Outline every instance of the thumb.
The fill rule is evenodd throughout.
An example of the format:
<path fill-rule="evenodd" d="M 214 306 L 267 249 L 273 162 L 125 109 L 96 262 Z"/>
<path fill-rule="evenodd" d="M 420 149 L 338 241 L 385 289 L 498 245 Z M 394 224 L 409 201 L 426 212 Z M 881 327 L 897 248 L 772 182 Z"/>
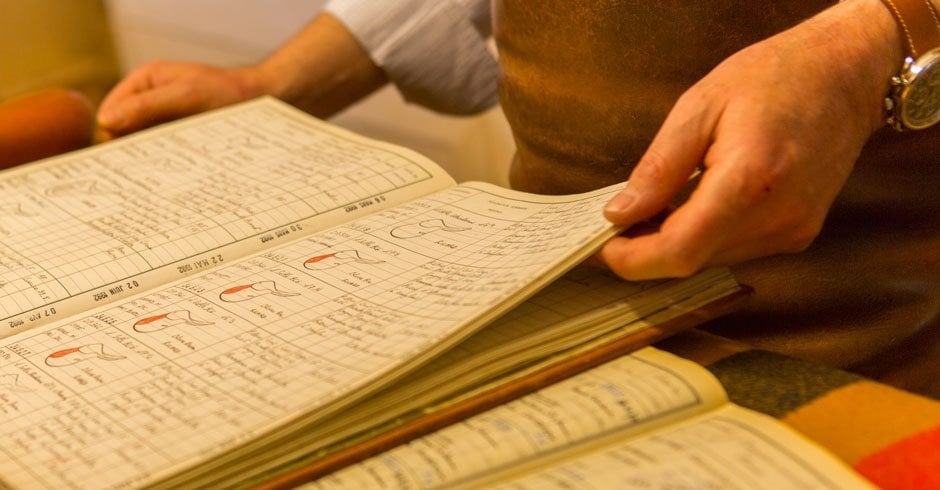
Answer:
<path fill-rule="evenodd" d="M 629 226 L 652 217 L 666 208 L 687 182 L 694 170 L 702 161 L 711 139 L 714 118 L 708 116 L 708 111 L 687 102 L 687 96 L 683 96 L 671 111 L 659 131 L 631 174 L 625 188 L 612 198 L 604 209 L 605 217 L 613 223 L 622 226 Z"/>
<path fill-rule="evenodd" d="M 148 90 L 128 95 L 121 99 L 112 100 L 107 106 L 103 104 L 98 113 L 98 123 L 102 129 L 114 135 L 121 135 L 133 132 L 164 122 L 195 113 L 200 111 L 199 100 L 191 94 L 188 87 L 178 83 L 154 87 Z"/>
<path fill-rule="evenodd" d="M 124 107 L 126 101 L 140 93 L 146 92 L 153 89 L 155 85 L 153 72 L 157 70 L 157 64 L 149 64 L 135 70 L 118 83 L 103 99 L 98 109 L 97 120 L 99 126 L 106 129 L 120 131 L 125 125 L 126 117 Z"/>

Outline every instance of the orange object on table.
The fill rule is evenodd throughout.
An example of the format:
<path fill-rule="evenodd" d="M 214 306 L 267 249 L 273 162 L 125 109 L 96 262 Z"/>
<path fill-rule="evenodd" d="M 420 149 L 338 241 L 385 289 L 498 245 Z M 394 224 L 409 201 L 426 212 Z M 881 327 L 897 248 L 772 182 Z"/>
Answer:
<path fill-rule="evenodd" d="M 89 145 L 92 141 L 94 125 L 93 106 L 80 92 L 62 89 L 48 89 L 22 96 L 0 103 L 0 169 L 81 148 Z"/>

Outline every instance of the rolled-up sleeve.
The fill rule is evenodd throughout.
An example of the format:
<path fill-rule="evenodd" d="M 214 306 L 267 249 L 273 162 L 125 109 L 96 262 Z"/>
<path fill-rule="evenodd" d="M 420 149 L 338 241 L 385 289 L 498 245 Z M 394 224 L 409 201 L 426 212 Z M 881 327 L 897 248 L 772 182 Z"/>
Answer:
<path fill-rule="evenodd" d="M 374 62 L 384 70 L 406 100 L 446 113 L 466 114 L 478 112 L 494 105 L 497 101 L 497 61 L 487 45 L 491 30 L 489 0 L 331 0 L 325 9 L 343 22 L 370 55 Z"/>

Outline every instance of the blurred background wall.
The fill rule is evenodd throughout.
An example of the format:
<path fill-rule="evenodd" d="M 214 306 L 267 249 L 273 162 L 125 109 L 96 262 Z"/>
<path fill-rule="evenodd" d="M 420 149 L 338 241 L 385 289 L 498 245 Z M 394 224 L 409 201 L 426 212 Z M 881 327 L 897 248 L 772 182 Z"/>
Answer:
<path fill-rule="evenodd" d="M 0 0 L 0 101 L 52 86 L 71 87 L 82 91 L 94 101 L 99 100 L 106 90 L 119 77 L 104 6 L 100 0 Z"/>
<path fill-rule="evenodd" d="M 261 59 L 305 25 L 324 4 L 324 0 L 103 0 L 109 22 L 121 71 L 125 72 L 149 60 L 162 59 L 198 61 L 229 66 L 253 63 Z M 478 116 L 468 117 L 444 116 L 404 103 L 394 88 L 389 87 L 334 118 L 334 122 L 363 134 L 407 146 L 428 156 L 446 168 L 457 181 L 480 180 L 506 185 L 508 164 L 514 148 L 505 119 L 498 108 Z M 61 0 L 58 4 L 65 4 L 76 0 Z"/>

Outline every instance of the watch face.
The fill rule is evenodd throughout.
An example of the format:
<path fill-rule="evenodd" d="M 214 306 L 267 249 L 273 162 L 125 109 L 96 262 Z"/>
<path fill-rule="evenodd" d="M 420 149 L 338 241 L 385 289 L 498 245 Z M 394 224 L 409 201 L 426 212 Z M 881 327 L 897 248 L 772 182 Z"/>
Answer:
<path fill-rule="evenodd" d="M 928 127 L 940 121 L 940 48 L 936 48 L 918 58 L 911 67 L 907 76 L 909 83 L 902 92 L 900 98 L 900 119 L 906 127 L 913 129 L 920 129 Z"/>

